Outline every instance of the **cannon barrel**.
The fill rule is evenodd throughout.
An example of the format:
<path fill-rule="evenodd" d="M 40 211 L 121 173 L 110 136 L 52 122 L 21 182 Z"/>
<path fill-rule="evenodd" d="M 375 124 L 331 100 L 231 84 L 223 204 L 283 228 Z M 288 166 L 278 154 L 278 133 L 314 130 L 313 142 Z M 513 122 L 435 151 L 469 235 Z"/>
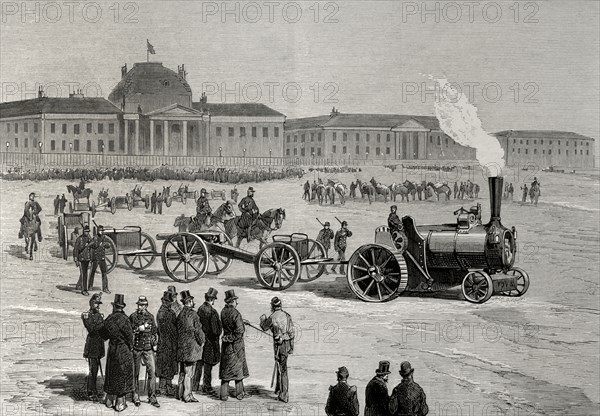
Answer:
<path fill-rule="evenodd" d="M 501 208 L 501 203 L 503 188 L 503 177 L 489 177 L 488 180 L 489 186 L 490 208 L 491 220 L 495 219 L 500 220 Z"/>

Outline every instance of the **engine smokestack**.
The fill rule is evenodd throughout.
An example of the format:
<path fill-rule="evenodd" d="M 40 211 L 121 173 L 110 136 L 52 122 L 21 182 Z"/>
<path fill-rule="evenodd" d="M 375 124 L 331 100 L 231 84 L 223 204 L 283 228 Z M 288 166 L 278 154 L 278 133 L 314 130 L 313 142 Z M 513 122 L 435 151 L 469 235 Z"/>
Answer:
<path fill-rule="evenodd" d="M 500 220 L 501 207 L 501 203 L 503 190 L 503 177 L 488 177 L 489 189 L 490 204 L 491 216 L 491 220 L 495 219 Z"/>

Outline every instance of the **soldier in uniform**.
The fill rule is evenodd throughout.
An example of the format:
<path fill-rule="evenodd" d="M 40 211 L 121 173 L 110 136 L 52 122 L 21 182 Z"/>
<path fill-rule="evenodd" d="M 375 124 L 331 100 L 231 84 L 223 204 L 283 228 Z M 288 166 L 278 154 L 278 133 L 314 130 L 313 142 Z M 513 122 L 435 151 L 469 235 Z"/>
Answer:
<path fill-rule="evenodd" d="M 98 370 L 101 365 L 100 359 L 105 356 L 105 350 L 104 341 L 100 333 L 104 319 L 103 314 L 99 311 L 102 293 L 97 293 L 92 296 L 89 301 L 90 309 L 82 314 L 81 318 L 85 327 L 88 332 L 86 339 L 83 356 L 88 360 L 89 372 L 87 383 L 87 394 L 90 401 L 98 401 L 97 380 Z"/>
<path fill-rule="evenodd" d="M 252 226 L 258 218 L 259 214 L 259 210 L 253 198 L 254 194 L 254 190 L 253 187 L 249 187 L 247 192 L 247 196 L 242 199 L 238 206 L 240 210 L 241 214 L 238 225 L 241 229 L 245 230 L 248 240 L 250 236 L 250 230 Z"/>
<path fill-rule="evenodd" d="M 67 200 L 64 194 L 62 194 L 62 195 L 59 202 L 59 207 L 61 215 L 64 212 L 66 206 Z"/>
<path fill-rule="evenodd" d="M 74 244 L 73 255 L 76 265 L 80 270 L 79 280 L 76 286 L 76 289 L 81 290 L 82 295 L 88 296 L 88 269 L 91 258 L 91 249 L 92 239 L 89 234 L 90 229 L 88 225 L 83 226 L 83 234 L 77 238 Z"/>
<path fill-rule="evenodd" d="M 35 220 L 38 224 L 38 228 L 37 235 L 40 242 L 42 241 L 41 228 L 41 220 L 39 215 L 42 210 L 41 206 L 35 199 L 35 193 L 29 193 L 28 201 L 24 205 L 24 212 L 23 216 L 30 220 Z M 21 222 L 23 225 L 23 220 Z"/>
<path fill-rule="evenodd" d="M 162 215 L 162 207 L 164 199 L 162 193 L 159 193 L 157 197 L 157 210 L 159 215 Z"/>
<path fill-rule="evenodd" d="M 156 214 L 157 202 L 157 196 L 156 189 L 152 194 L 150 200 L 151 213 Z"/>
<path fill-rule="evenodd" d="M 346 367 L 340 367 L 337 372 L 337 385 L 329 387 L 329 394 L 326 405 L 325 410 L 327 416 L 359 416 L 359 404 L 357 396 L 357 390 L 356 386 L 349 386 L 347 383 L 349 373 Z"/>
<path fill-rule="evenodd" d="M 165 291 L 161 300 L 162 303 L 157 314 L 158 342 L 156 360 L 156 372 L 159 379 L 159 387 L 157 391 L 157 395 L 161 394 L 171 396 L 175 396 L 176 388 L 172 384 L 173 377 L 178 373 L 177 356 L 177 315 L 171 308 L 174 298 L 173 294 L 169 291 Z"/>
<path fill-rule="evenodd" d="M 198 314 L 194 310 L 194 298 L 187 290 L 181 292 L 181 299 L 184 306 L 177 319 L 178 346 L 177 351 L 177 360 L 179 363 L 179 374 L 177 398 L 187 403 L 199 401 L 192 395 L 192 384 L 196 367 L 196 363 L 202 359 L 203 350 L 203 346 L 205 342 L 205 337 Z"/>
<path fill-rule="evenodd" d="M 390 399 L 387 385 L 390 365 L 390 361 L 379 361 L 379 367 L 376 371 L 376 375 L 369 382 L 366 387 L 365 394 L 365 416 L 389 416 L 389 399 Z"/>
<path fill-rule="evenodd" d="M 523 192 L 522 193 L 522 203 L 526 203 L 527 198 L 529 190 L 528 189 L 527 184 L 524 184 L 523 188 L 522 186 L 521 188 Z"/>
<path fill-rule="evenodd" d="M 352 236 L 352 232 L 347 228 L 348 223 L 346 221 L 342 221 L 340 230 L 337 231 L 334 238 L 334 248 L 338 254 L 338 261 L 345 261 L 345 251 L 347 247 L 347 238 Z M 345 275 L 345 269 L 343 263 L 340 266 L 340 273 Z M 335 264 L 332 268 L 332 272 L 336 273 Z"/>
<path fill-rule="evenodd" d="M 102 338 L 109 341 L 106 365 L 106 377 L 104 385 L 104 390 L 107 394 L 106 406 L 120 412 L 126 409 L 125 396 L 133 391 L 134 370 L 133 351 L 133 345 L 134 337 L 133 328 L 130 321 L 124 312 L 125 304 L 123 294 L 116 294 L 113 304 L 113 313 L 108 316 L 104 321 L 104 325 L 101 330 Z"/>
<path fill-rule="evenodd" d="M 58 194 L 54 200 L 54 215 L 57 216 L 59 212 L 60 198 L 60 197 Z"/>
<path fill-rule="evenodd" d="M 171 308 L 174 312 L 176 316 L 177 318 L 183 309 L 183 307 L 179 301 L 177 299 L 178 292 L 176 290 L 175 286 L 168 286 L 167 291 L 171 293 L 173 298 L 173 303 L 171 304 Z"/>
<path fill-rule="evenodd" d="M 198 199 L 196 202 L 197 206 L 196 207 L 196 219 L 199 225 L 205 225 L 208 217 L 212 214 L 212 209 L 211 209 L 209 201 L 207 197 L 207 190 L 204 188 L 202 188 Z"/>
<path fill-rule="evenodd" d="M 147 310 L 148 306 L 148 302 L 145 296 L 140 296 L 137 302 L 137 310 L 129 316 L 134 333 L 133 357 L 134 359 L 134 392 L 133 399 L 135 406 L 140 406 L 139 391 L 139 379 L 140 367 L 142 363 L 146 366 L 146 377 L 145 384 L 147 387 L 149 403 L 156 407 L 161 407 L 156 398 L 155 389 L 156 380 L 155 371 L 155 361 L 154 350 L 158 343 L 158 332 L 153 315 Z"/>
<path fill-rule="evenodd" d="M 214 303 L 217 298 L 218 291 L 213 288 L 209 288 L 205 295 L 205 301 L 198 309 L 198 314 L 206 338 L 206 342 L 203 349 L 202 359 L 197 363 L 193 386 L 193 390 L 198 390 L 203 371 L 204 377 L 202 386 L 200 390 L 205 393 L 210 393 L 212 390 L 212 367 L 220 362 L 220 338 L 222 331 L 221 321 L 218 312 L 213 308 Z"/>
<path fill-rule="evenodd" d="M 330 228 L 330 224 L 327 220 L 323 225 L 323 228 L 319 232 L 316 241 L 321 243 L 325 249 L 325 253 L 326 257 L 329 257 L 328 252 L 331 246 L 331 241 L 334 237 L 334 233 Z M 325 273 L 327 274 L 329 273 L 325 268 Z"/>
<path fill-rule="evenodd" d="M 219 377 L 221 381 L 220 395 L 220 399 L 224 401 L 228 400 L 229 394 L 229 385 L 230 381 L 234 380 L 236 389 L 236 398 L 239 400 L 251 396 L 244 391 L 243 379 L 249 377 L 249 373 L 246 360 L 244 339 L 245 323 L 240 313 L 236 308 L 238 298 L 232 289 L 225 292 L 225 306 L 221 312 L 221 319 L 223 331 L 221 357 L 219 373 Z"/>
<path fill-rule="evenodd" d="M 268 318 L 263 314 L 260 318 L 260 327 L 265 331 L 269 330 L 273 333 L 274 356 L 277 368 L 277 380 L 275 392 L 278 396 L 278 400 L 287 403 L 289 399 L 289 387 L 287 367 L 288 354 L 293 354 L 294 346 L 294 326 L 290 315 L 286 312 L 282 310 L 282 305 L 281 301 L 277 296 L 271 299 L 271 314 Z"/>
<path fill-rule="evenodd" d="M 239 194 L 239 190 L 238 192 L 237 188 L 235 184 L 234 187 L 231 191 L 231 199 L 235 202 L 237 203 L 238 198 Z"/>
<path fill-rule="evenodd" d="M 352 198 L 356 198 L 356 191 L 357 185 L 353 180 L 350 185 L 350 195 L 348 195 Z"/>
<path fill-rule="evenodd" d="M 390 213 L 388 217 L 388 226 L 390 230 L 390 234 L 394 235 L 394 232 L 403 231 L 403 226 L 401 221 L 398 215 L 397 214 L 397 206 L 393 204 L 390 208 Z"/>
<path fill-rule="evenodd" d="M 423 390 L 413 379 L 413 374 L 414 370 L 409 362 L 401 362 L 400 374 L 403 380 L 394 389 L 390 398 L 389 409 L 392 416 L 403 416 L 407 415 L 424 416 L 428 414 L 429 410 L 426 400 L 426 396 Z"/>
<path fill-rule="evenodd" d="M 97 236 L 93 238 L 92 242 L 90 246 L 92 263 L 89 281 L 88 289 L 91 290 L 93 289 L 94 276 L 97 269 L 99 266 L 102 276 L 102 291 L 110 295 L 108 284 L 106 258 L 106 251 L 112 247 L 104 233 L 104 229 L 102 225 L 97 226 Z"/>
<path fill-rule="evenodd" d="M 510 183 L 509 188 L 509 197 L 511 200 L 511 201 L 513 200 L 514 188 L 512 183 Z"/>
<path fill-rule="evenodd" d="M 455 181 L 453 189 L 454 199 L 457 199 L 459 192 L 459 187 L 457 182 Z"/>

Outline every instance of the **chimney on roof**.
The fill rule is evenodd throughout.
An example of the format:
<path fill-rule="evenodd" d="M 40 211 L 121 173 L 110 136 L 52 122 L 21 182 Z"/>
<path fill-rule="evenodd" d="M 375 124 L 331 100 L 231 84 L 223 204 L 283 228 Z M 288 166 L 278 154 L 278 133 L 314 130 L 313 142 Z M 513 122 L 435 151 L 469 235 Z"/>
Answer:
<path fill-rule="evenodd" d="M 127 64 L 125 64 L 125 65 L 121 67 L 121 71 L 122 77 L 123 78 L 125 77 L 128 71 L 127 70 Z"/>
<path fill-rule="evenodd" d="M 77 89 L 72 93 L 69 94 L 69 98 L 84 98 L 84 95 L 81 89 Z"/>
<path fill-rule="evenodd" d="M 333 107 L 330 114 L 330 118 L 335 116 L 339 115 L 339 111 L 334 107 Z"/>
<path fill-rule="evenodd" d="M 38 89 L 38 98 L 40 99 L 44 97 L 44 94 L 42 86 L 39 86 Z"/>
<path fill-rule="evenodd" d="M 200 103 L 205 104 L 207 103 L 207 97 L 205 93 L 206 92 L 203 92 L 200 99 Z"/>
<path fill-rule="evenodd" d="M 182 66 L 178 66 L 178 75 L 185 80 L 186 78 L 187 73 L 186 73 L 184 64 L 180 65 Z"/>

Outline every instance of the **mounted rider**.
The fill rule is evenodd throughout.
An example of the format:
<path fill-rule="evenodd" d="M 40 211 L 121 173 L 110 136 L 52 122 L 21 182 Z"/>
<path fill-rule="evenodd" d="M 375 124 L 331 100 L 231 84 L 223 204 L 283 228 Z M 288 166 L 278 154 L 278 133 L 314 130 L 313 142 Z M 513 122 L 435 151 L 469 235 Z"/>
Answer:
<path fill-rule="evenodd" d="M 207 190 L 203 187 L 200 192 L 200 196 L 196 202 L 197 206 L 196 207 L 196 217 L 195 219 L 197 223 L 201 225 L 206 223 L 212 212 L 209 201 L 207 197 Z"/>
<path fill-rule="evenodd" d="M 22 218 L 20 219 L 21 227 L 19 234 L 20 239 L 24 233 L 24 227 L 25 223 L 31 221 L 35 220 L 38 224 L 38 229 L 37 234 L 39 242 L 42 240 L 41 229 L 41 220 L 39 214 L 42 210 L 40 205 L 35 199 L 35 193 L 29 193 L 28 201 L 24 205 L 24 212 Z"/>
<path fill-rule="evenodd" d="M 259 210 L 253 198 L 254 194 L 254 190 L 253 187 L 249 187 L 247 192 L 247 196 L 242 199 L 238 206 L 241 212 L 240 217 L 238 221 L 238 225 L 241 229 L 246 230 L 246 236 L 249 237 L 250 233 L 251 227 L 255 224 L 259 217 Z"/>

